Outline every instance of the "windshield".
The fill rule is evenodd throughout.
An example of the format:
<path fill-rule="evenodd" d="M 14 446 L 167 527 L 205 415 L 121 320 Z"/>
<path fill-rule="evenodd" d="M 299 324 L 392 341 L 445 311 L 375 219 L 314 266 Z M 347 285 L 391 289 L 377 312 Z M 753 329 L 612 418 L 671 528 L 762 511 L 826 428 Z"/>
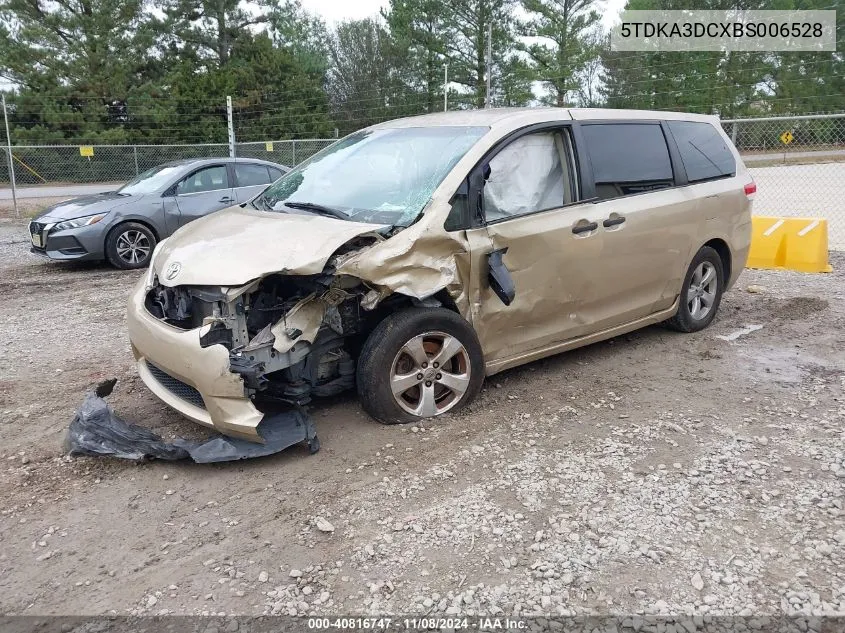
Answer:
<path fill-rule="evenodd" d="M 270 186 L 256 202 L 258 208 L 285 210 L 285 202 L 292 208 L 319 210 L 313 207 L 329 208 L 335 215 L 362 222 L 407 226 L 417 218 L 436 188 L 458 161 L 489 128 L 483 127 L 422 127 L 369 130 L 354 133 L 321 151 Z"/>
<path fill-rule="evenodd" d="M 180 165 L 160 165 L 144 172 L 134 178 L 118 190 L 118 193 L 129 195 L 134 195 L 150 193 L 158 191 L 161 187 L 169 182 L 171 178 L 179 173 L 184 167 Z"/>

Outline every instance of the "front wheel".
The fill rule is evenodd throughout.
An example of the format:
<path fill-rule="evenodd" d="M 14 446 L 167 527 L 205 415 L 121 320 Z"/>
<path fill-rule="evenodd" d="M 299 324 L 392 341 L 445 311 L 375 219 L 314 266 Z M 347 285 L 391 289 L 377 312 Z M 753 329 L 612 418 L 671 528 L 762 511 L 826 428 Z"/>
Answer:
<path fill-rule="evenodd" d="M 149 263 L 156 244 L 156 238 L 152 231 L 145 225 L 135 222 L 125 222 L 113 228 L 106 237 L 105 244 L 105 254 L 109 262 L 118 269 L 136 269 L 146 267 Z"/>
<path fill-rule="evenodd" d="M 682 288 L 677 313 L 665 323 L 673 329 L 688 333 L 702 330 L 712 322 L 719 307 L 725 282 L 722 260 L 717 252 L 710 247 L 704 246 L 697 253 L 689 267 Z"/>
<path fill-rule="evenodd" d="M 457 410 L 476 397 L 484 378 L 484 364 L 481 349 L 474 331 L 468 322 L 454 312 L 441 308 L 412 308 L 387 316 L 372 332 L 362 348 L 357 367 L 357 389 L 364 409 L 374 418 L 384 424 L 407 423 Z"/>

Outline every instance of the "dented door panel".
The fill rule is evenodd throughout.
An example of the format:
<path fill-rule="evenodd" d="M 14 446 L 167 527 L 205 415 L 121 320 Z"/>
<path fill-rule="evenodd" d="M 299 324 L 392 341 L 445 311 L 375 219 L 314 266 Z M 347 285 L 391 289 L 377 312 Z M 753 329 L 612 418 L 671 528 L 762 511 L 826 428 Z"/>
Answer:
<path fill-rule="evenodd" d="M 579 204 L 569 207 L 520 217 L 489 225 L 487 229 L 493 250 L 507 248 L 503 261 L 512 276 L 515 288 L 515 297 L 510 306 L 505 306 L 487 284 L 481 294 L 479 323 L 476 327 L 487 361 L 491 362 L 546 346 L 582 335 L 589 325 L 580 310 L 581 297 L 595 284 L 595 265 L 602 250 L 603 236 L 598 230 L 574 233 L 572 229 L 599 221 L 600 211 L 590 204 Z"/>

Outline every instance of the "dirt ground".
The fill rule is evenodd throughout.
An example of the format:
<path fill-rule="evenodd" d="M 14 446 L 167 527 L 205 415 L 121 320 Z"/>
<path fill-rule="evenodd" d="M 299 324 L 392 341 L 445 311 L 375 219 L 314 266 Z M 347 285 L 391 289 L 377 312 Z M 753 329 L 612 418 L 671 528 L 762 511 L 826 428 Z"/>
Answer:
<path fill-rule="evenodd" d="M 61 445 L 64 432 L 88 385 L 108 377 L 120 379 L 109 401 L 119 414 L 168 437 L 205 434 L 161 405 L 136 378 L 125 330 L 125 298 L 138 275 L 97 265 L 55 266 L 28 253 L 24 223 L 0 220 L 0 346 L 0 464 L 0 614 L 477 614 L 504 615 L 593 613 L 754 614 L 845 612 L 845 432 L 845 254 L 833 255 L 834 274 L 821 275 L 748 270 L 724 299 L 718 320 L 705 332 L 686 336 L 654 327 L 494 376 L 471 409 L 423 426 L 384 427 L 366 417 L 352 394 L 312 406 L 323 449 L 313 457 L 299 446 L 272 457 L 220 466 L 65 457 Z M 752 325 L 763 326 L 731 340 L 721 339 Z M 332 524 L 333 532 L 317 529 L 318 517 Z"/>

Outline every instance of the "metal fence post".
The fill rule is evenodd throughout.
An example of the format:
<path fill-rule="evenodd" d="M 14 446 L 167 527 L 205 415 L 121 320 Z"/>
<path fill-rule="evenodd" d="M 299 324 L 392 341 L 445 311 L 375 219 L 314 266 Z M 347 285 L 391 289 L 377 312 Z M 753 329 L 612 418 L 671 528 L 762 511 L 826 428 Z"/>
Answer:
<path fill-rule="evenodd" d="M 137 146 L 133 145 L 134 162 L 136 174 L 136 176 L 139 175 L 139 166 L 138 159 Z"/>
<path fill-rule="evenodd" d="M 11 142 L 6 105 L 5 94 L 2 94 L 2 105 L 4 117 L 7 143 L 7 152 L 9 171 L 10 183 L 12 194 L 14 212 L 16 218 L 20 218 L 16 196 L 16 187 L 13 158 L 11 146 Z"/>
<path fill-rule="evenodd" d="M 736 145 L 737 135 L 737 131 L 738 123 L 734 122 L 732 126 L 732 130 L 731 139 L 733 144 Z"/>
<path fill-rule="evenodd" d="M 296 139 L 292 140 L 292 163 L 291 167 L 296 166 Z"/>
<path fill-rule="evenodd" d="M 229 151 L 230 158 L 236 158 L 235 135 L 233 119 L 232 101 L 231 96 L 226 96 L 227 110 L 227 121 L 228 129 Z"/>

